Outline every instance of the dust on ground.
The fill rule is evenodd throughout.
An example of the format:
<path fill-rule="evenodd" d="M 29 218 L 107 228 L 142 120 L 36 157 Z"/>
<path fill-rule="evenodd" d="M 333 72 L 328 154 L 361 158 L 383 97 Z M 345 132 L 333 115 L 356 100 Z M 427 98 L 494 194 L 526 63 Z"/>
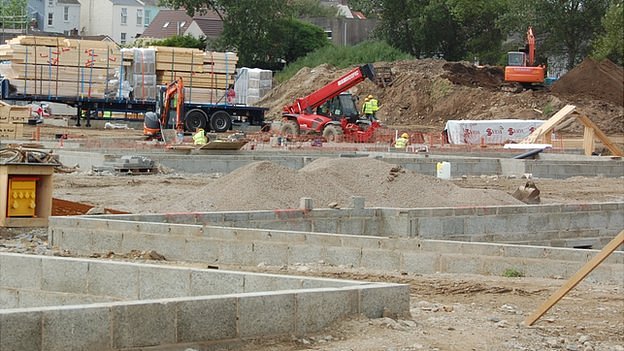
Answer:
<path fill-rule="evenodd" d="M 598 63 L 588 60 L 561 78 L 550 91 L 546 89 L 541 91 L 527 90 L 520 93 L 501 92 L 499 88 L 504 79 L 501 67 L 477 67 L 465 62 L 449 62 L 433 59 L 394 61 L 393 63 L 379 62 L 374 65 L 390 66 L 395 79 L 391 86 L 382 88 L 367 80 L 351 89 L 351 93 L 362 98 L 369 94 L 375 95 L 381 103 L 378 116 L 388 127 L 414 129 L 424 131 L 441 131 L 448 119 L 473 119 L 477 120 L 510 118 L 525 119 L 546 119 L 567 104 L 575 104 L 579 113 L 587 115 L 608 135 L 624 133 L 624 107 L 621 100 L 624 81 L 621 77 L 622 68 L 609 61 Z M 278 85 L 258 103 L 270 109 L 267 116 L 271 119 L 280 119 L 282 107 L 293 102 L 295 98 L 303 97 L 344 74 L 353 68 L 337 69 L 326 64 L 311 68 L 303 68 L 289 80 Z M 575 122 L 563 130 L 573 134 L 582 134 L 583 128 L 579 123 Z"/>

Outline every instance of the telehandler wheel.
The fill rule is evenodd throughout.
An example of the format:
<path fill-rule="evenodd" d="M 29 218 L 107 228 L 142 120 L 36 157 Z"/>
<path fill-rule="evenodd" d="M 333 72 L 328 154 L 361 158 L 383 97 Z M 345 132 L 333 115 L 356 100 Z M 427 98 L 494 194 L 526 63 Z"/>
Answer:
<path fill-rule="evenodd" d="M 284 119 L 282 122 L 280 129 L 280 134 L 283 136 L 295 136 L 299 135 L 300 130 L 298 125 L 296 121 L 292 120 Z"/>
<path fill-rule="evenodd" d="M 342 140 L 343 135 L 343 131 L 341 127 L 340 126 L 332 125 L 328 125 L 324 128 L 322 136 L 329 142 L 338 142 Z"/>

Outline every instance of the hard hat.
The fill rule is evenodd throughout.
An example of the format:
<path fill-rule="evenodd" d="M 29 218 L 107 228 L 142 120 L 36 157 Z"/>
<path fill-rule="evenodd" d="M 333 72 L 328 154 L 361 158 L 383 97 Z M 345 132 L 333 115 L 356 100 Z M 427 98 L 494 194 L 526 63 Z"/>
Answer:
<path fill-rule="evenodd" d="M 201 128 L 197 128 L 197 131 L 203 131 L 204 129 L 200 127 Z"/>
<path fill-rule="evenodd" d="M 369 101 L 369 97 L 367 97 L 366 96 L 365 101 Z"/>
<path fill-rule="evenodd" d="M 400 136 L 403 138 L 409 138 L 409 135 L 406 133 L 404 133 Z"/>
<path fill-rule="evenodd" d="M 367 99 L 368 98 L 369 99 L 373 99 L 373 95 L 368 95 Z"/>

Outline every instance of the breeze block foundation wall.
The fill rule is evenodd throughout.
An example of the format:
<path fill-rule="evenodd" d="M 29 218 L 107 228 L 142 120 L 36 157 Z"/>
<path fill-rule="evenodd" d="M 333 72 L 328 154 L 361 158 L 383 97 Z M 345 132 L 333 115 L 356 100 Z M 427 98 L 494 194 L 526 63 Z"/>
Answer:
<path fill-rule="evenodd" d="M 388 315 L 402 316 L 409 313 L 409 286 L 405 285 L 226 271 L 109 261 L 0 253 L 0 299 L 4 302 L 0 311 L 0 337 L 2 350 L 131 350 L 178 345 L 192 346 L 205 344 L 229 343 L 251 338 L 286 335 L 302 335 L 319 330 L 340 319 L 362 315 L 372 319 Z"/>

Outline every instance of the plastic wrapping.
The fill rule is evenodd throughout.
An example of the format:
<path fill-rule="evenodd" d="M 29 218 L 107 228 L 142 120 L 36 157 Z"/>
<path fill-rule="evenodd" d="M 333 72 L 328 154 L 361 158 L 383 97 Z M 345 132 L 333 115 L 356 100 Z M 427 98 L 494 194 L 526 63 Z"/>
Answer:
<path fill-rule="evenodd" d="M 235 85 L 236 99 L 236 104 L 252 105 L 264 97 L 272 88 L 272 71 L 253 68 L 248 68 L 244 67 L 239 69 Z"/>

